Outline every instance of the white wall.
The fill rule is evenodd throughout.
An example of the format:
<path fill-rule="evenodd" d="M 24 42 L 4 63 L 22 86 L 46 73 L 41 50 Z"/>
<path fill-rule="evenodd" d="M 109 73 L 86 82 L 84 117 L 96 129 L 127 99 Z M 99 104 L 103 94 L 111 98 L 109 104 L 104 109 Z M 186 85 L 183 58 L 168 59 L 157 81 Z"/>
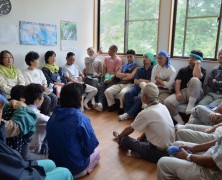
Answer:
<path fill-rule="evenodd" d="M 40 55 L 40 60 L 44 63 L 44 53 L 48 50 L 52 50 L 56 52 L 57 56 L 57 63 L 61 66 L 65 63 L 66 51 L 61 51 L 60 46 L 60 20 L 75 22 L 77 23 L 77 51 L 73 53 L 75 53 L 77 57 L 76 63 L 82 68 L 84 67 L 84 58 L 86 55 L 86 50 L 89 46 L 93 46 L 93 40 L 96 41 L 96 36 L 94 40 L 93 34 L 94 22 L 97 19 L 94 19 L 94 0 L 65 0 L 61 1 L 49 0 L 11 0 L 12 5 L 12 9 L 11 13 L 5 16 L 0 16 L 0 24 L 13 25 L 19 25 L 19 21 L 29 21 L 33 22 L 54 24 L 57 25 L 57 46 L 27 45 L 0 44 L 0 51 L 6 49 L 12 52 L 15 58 L 15 65 L 23 70 L 27 67 L 25 63 L 24 58 L 27 52 L 32 50 L 37 51 Z M 162 50 L 168 50 L 169 46 L 170 32 L 170 18 L 171 2 L 172 0 L 161 0 L 160 14 L 159 35 L 158 43 L 158 47 L 157 51 Z M 172 59 L 172 64 L 177 70 L 181 67 L 187 65 L 187 61 L 181 60 L 176 60 Z M 209 72 L 216 63 L 214 62 L 204 62 L 203 65 Z M 137 58 L 141 64 L 142 64 L 142 58 Z M 124 55 L 122 59 L 125 59 Z"/>
<path fill-rule="evenodd" d="M 11 0 L 12 10 L 10 14 L 4 16 L 0 16 L 0 24 L 11 25 L 19 25 L 19 21 L 27 21 L 41 23 L 55 24 L 57 27 L 57 46 L 28 45 L 21 45 L 18 43 L 17 45 L 9 44 L 0 44 L 0 51 L 5 49 L 11 51 L 15 59 L 15 65 L 21 69 L 25 69 L 27 67 L 25 63 L 24 58 L 27 52 L 31 51 L 37 51 L 40 55 L 40 60 L 44 63 L 44 55 L 46 51 L 51 50 L 55 51 L 57 55 L 57 62 L 60 66 L 65 64 L 66 51 L 61 51 L 60 46 L 60 20 L 66 21 L 77 22 L 77 51 L 73 53 L 75 53 L 77 57 L 76 63 L 83 69 L 84 63 L 84 58 L 86 55 L 86 50 L 89 46 L 93 46 L 93 6 L 94 0 L 56 0 Z"/>

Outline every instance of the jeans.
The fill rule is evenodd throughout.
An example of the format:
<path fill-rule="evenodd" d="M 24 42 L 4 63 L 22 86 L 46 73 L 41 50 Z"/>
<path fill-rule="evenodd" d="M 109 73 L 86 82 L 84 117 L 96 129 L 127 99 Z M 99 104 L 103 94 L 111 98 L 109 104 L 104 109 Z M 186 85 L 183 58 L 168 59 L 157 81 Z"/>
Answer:
<path fill-rule="evenodd" d="M 164 156 L 168 156 L 168 154 L 166 150 L 161 150 L 157 148 L 152 144 L 145 139 L 142 141 L 137 140 L 128 136 L 124 136 L 126 137 L 121 138 L 120 146 L 123 148 L 128 150 L 128 149 L 133 151 L 137 153 L 143 158 L 149 161 L 157 163 L 157 162 L 160 158 Z"/>
<path fill-rule="evenodd" d="M 124 99 L 124 108 L 125 112 L 128 112 L 131 108 L 133 105 L 134 101 L 134 97 L 137 96 L 138 96 L 139 92 L 140 94 L 141 88 L 139 86 L 134 84 L 134 85 L 129 88 L 125 94 Z"/>

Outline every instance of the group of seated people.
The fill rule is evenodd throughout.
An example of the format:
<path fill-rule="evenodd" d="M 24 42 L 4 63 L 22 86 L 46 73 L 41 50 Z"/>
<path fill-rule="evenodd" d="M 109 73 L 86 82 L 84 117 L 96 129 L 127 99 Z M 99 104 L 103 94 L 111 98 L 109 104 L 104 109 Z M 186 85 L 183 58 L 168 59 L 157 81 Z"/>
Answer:
<path fill-rule="evenodd" d="M 188 66 L 180 69 L 176 76 L 175 70 L 170 64 L 169 57 L 166 52 L 160 51 L 157 56 L 158 65 L 154 66 L 151 73 L 151 80 L 147 82 L 142 81 L 137 84 L 138 80 L 134 77 L 134 84 L 130 90 L 125 93 L 124 99 L 127 107 L 133 101 L 132 111 L 135 110 L 135 102 L 140 101 L 139 107 L 143 106 L 143 109 L 136 117 L 131 115 L 130 110 L 126 110 L 124 114 L 119 116 L 120 119 L 127 119 L 131 117 L 135 117 L 133 123 L 120 133 L 114 130 L 113 134 L 121 150 L 128 152 L 130 149 L 130 155 L 138 158 L 140 157 L 152 162 L 157 163 L 157 180 L 174 179 L 221 179 L 222 173 L 222 122 L 221 80 L 222 64 L 222 50 L 219 51 L 218 56 L 219 65 L 212 70 L 208 79 L 208 86 L 212 89 L 203 97 L 203 84 L 206 74 L 206 70 L 200 66 L 203 59 L 203 54 L 199 51 L 193 50 L 190 54 L 189 62 Z M 179 114 L 178 109 L 178 105 L 187 103 L 186 114 L 190 114 L 190 118 L 186 124 Z M 139 100 L 132 95 L 137 86 L 140 90 L 141 94 Z M 141 136 L 136 139 L 129 137 L 135 130 L 141 132 Z M 175 78 L 174 90 L 171 89 Z M 130 99 L 125 98 L 131 93 Z"/>
<path fill-rule="evenodd" d="M 61 69 L 56 63 L 56 53 L 48 50 L 45 54 L 45 64 L 41 71 L 39 68 L 39 56 L 37 52 L 31 51 L 24 57 L 28 68 L 22 72 L 13 65 L 14 59 L 11 53 L 5 50 L 0 53 L 0 82 L 1 98 L 5 103 L 1 103 L 2 115 L 1 124 L 6 136 L 6 144 L 20 153 L 24 161 L 31 159 L 39 160 L 39 157 L 34 157 L 32 153 L 48 154 L 49 159 L 53 160 L 57 166 L 63 167 L 61 175 L 71 180 L 72 175 L 77 178 L 89 174 L 98 163 L 101 156 L 97 147 L 99 143 L 88 117 L 82 113 L 83 108 L 90 109 L 89 101 L 95 110 L 102 111 L 107 103 L 109 113 L 118 109 L 118 120 L 126 120 L 130 118 L 135 118 L 134 122 L 120 133 L 114 131 L 113 134 L 122 149 L 126 151 L 130 150 L 132 156 L 146 159 L 152 162 L 158 163 L 158 179 L 176 179 L 195 178 L 201 176 L 208 180 L 212 176 L 216 179 L 222 175 L 221 153 L 222 139 L 220 131 L 222 123 L 221 84 L 222 50 L 219 51 L 218 58 L 219 66 L 213 69 L 208 80 L 208 85 L 212 90 L 204 96 L 203 85 L 206 74 L 206 70 L 200 66 L 203 59 L 203 52 L 196 50 L 191 51 L 188 66 L 180 69 L 177 74 L 175 69 L 170 63 L 170 55 L 165 51 L 160 51 L 157 55 L 157 62 L 152 53 L 148 52 L 143 55 L 143 66 L 139 67 L 135 60 L 136 52 L 131 49 L 126 52 L 127 62 L 122 65 L 122 59 L 116 55 L 118 49 L 116 45 L 111 45 L 108 52 L 109 56 L 105 57 L 103 65 L 91 47 L 86 50 L 89 56 L 84 59 L 86 67 L 83 73 L 75 63 L 75 53 L 69 52 L 66 57 L 67 62 Z M 178 105 L 187 103 L 186 114 L 192 114 L 186 126 L 178 111 Z M 135 130 L 142 132 L 141 136 L 135 139 L 128 136 Z M 178 148 L 178 153 L 171 154 L 167 148 L 172 145 Z M 188 177 L 183 168 L 193 166 L 199 171 L 192 169 Z M 117 107 L 115 97 L 119 96 L 119 108 Z M 45 166 L 43 176 L 48 176 Z M 208 151 L 202 155 L 194 153 Z M 176 157 L 163 157 L 169 154 Z M 188 145 L 184 142 L 197 143 Z M 58 169 L 53 166 L 53 171 Z M 31 169 L 36 167 L 30 165 Z M 36 169 L 40 175 L 40 170 Z"/>

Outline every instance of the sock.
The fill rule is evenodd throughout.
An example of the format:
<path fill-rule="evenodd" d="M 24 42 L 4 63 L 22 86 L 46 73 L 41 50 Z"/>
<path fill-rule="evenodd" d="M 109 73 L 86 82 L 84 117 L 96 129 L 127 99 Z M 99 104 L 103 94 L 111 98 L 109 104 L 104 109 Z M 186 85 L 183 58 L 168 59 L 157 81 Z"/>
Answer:
<path fill-rule="evenodd" d="M 88 107 L 88 104 L 89 100 L 87 99 L 85 99 L 83 103 L 83 105 L 86 109 L 90 110 L 91 108 Z"/>
<path fill-rule="evenodd" d="M 177 124 L 181 124 L 184 125 L 185 124 L 183 120 L 179 114 L 173 117 L 173 119 L 179 123 Z"/>
<path fill-rule="evenodd" d="M 189 101 L 186 109 L 186 114 L 191 114 L 191 111 L 192 109 L 195 105 L 197 99 L 193 97 L 189 97 Z"/>
<path fill-rule="evenodd" d="M 91 103 L 93 106 L 97 103 L 95 103 L 95 98 L 92 98 Z"/>

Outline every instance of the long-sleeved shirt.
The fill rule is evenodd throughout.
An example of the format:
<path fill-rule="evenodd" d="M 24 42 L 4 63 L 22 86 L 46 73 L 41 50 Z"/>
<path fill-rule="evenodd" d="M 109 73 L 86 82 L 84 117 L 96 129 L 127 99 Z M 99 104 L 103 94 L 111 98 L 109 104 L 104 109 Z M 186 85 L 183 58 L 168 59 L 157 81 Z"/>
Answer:
<path fill-rule="evenodd" d="M 92 56 L 90 57 L 86 57 L 85 59 L 85 63 L 87 75 L 93 75 L 95 71 L 97 74 L 102 74 L 102 63 L 100 59 L 96 58 L 96 56 Z"/>
<path fill-rule="evenodd" d="M 47 80 L 47 84 L 49 85 L 50 83 L 54 84 L 55 82 L 64 83 L 66 84 L 67 81 L 66 80 L 64 74 L 61 67 L 60 69 L 59 67 L 59 71 L 57 72 L 52 73 L 48 68 L 44 67 L 43 66 L 42 70 Z"/>
<path fill-rule="evenodd" d="M 213 68 L 209 76 L 208 81 L 208 85 L 211 89 L 212 87 L 213 92 L 222 91 L 222 67 L 221 69 L 220 65 L 218 66 Z M 214 84 L 212 81 L 214 78 L 216 81 Z"/>
<path fill-rule="evenodd" d="M 32 140 L 30 144 L 31 148 L 37 153 L 39 153 L 41 148 L 42 143 L 46 135 L 46 125 L 49 119 L 49 116 L 47 116 L 41 113 L 40 112 L 35 105 L 28 105 L 28 108 L 33 111 L 36 115 L 37 119 L 36 128 L 36 133 L 33 135 Z"/>
<path fill-rule="evenodd" d="M 69 169 L 74 175 L 81 172 L 88 167 L 90 160 L 90 156 L 98 145 L 99 143 L 97 139 L 91 124 L 89 118 L 78 109 L 72 108 L 56 108 L 54 111 L 47 124 L 47 137 L 49 148 L 49 158 L 55 162 L 57 166 L 65 167 Z"/>
<path fill-rule="evenodd" d="M 157 65 L 153 67 L 152 72 L 151 78 L 151 82 L 156 83 L 156 82 L 155 78 L 158 77 L 164 81 L 164 86 L 158 85 L 158 87 L 167 88 L 165 89 L 171 90 L 172 88 L 172 86 L 175 80 L 176 74 L 176 70 L 170 65 L 167 69 L 166 65 L 165 67 L 161 67 L 160 65 Z"/>
<path fill-rule="evenodd" d="M 17 69 L 18 73 L 18 75 L 14 78 L 7 78 L 4 74 L 0 74 L 0 90 L 5 94 L 7 98 L 10 98 L 10 94 L 11 88 L 15 86 L 16 85 L 25 85 L 25 80 L 23 75 L 19 69 Z"/>

